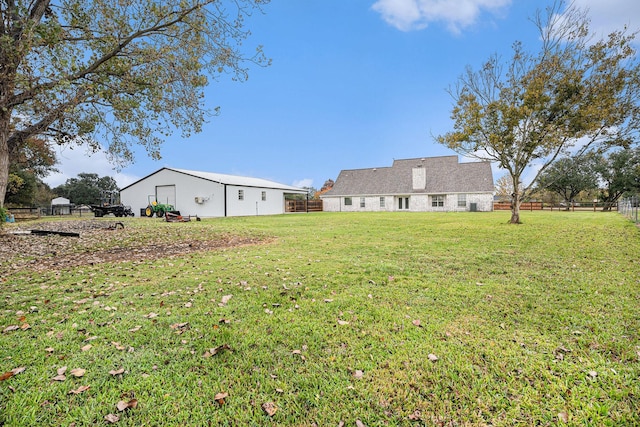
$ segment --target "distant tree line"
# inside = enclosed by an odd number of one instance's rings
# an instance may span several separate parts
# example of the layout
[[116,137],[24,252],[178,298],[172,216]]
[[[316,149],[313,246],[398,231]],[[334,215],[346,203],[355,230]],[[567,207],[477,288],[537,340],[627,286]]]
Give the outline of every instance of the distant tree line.
[[[536,188],[530,195],[529,200],[549,200],[550,196],[552,200],[556,200],[565,205],[568,210],[574,203],[596,200],[603,205],[603,210],[610,210],[620,198],[640,193],[640,147],[613,150],[604,153],[596,152],[588,152],[560,158],[553,162],[540,174]],[[510,200],[513,189],[510,179],[505,176],[496,181],[496,194],[499,199],[506,201]]]

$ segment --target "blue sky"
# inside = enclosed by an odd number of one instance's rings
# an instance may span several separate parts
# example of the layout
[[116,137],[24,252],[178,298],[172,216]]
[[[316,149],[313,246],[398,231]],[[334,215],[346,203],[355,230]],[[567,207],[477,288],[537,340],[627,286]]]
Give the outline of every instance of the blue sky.
[[[211,109],[220,106],[220,116],[211,117],[201,133],[184,140],[177,134],[165,141],[159,162],[148,158],[143,150],[137,150],[135,163],[117,172],[101,153],[88,156],[83,147],[58,151],[60,173],[50,175],[44,181],[53,187],[82,172],[113,176],[121,188],[165,166],[270,179],[285,184],[320,188],[327,179],[335,179],[342,169],[390,166],[394,159],[456,154],[433,141],[435,136],[451,130],[450,113],[453,101],[446,91],[468,65],[476,69],[494,52],[509,58],[512,42],[519,40],[532,51],[538,50],[538,35],[529,18],[551,1],[536,0],[272,0],[261,14],[255,14],[246,22],[253,35],[244,43],[247,49],[260,44],[273,62],[270,67],[250,67],[248,82],[238,83],[224,76],[211,81],[205,95],[205,103]],[[640,28],[640,3],[636,0],[575,0],[576,5],[590,8],[593,30],[602,33],[627,25],[631,28]],[[503,173],[495,168],[494,179]]]

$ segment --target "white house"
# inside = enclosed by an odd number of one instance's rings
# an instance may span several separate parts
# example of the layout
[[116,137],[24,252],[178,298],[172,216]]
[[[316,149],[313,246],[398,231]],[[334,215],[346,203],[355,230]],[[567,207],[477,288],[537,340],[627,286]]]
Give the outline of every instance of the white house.
[[490,162],[481,162],[459,163],[457,156],[434,157],[394,160],[392,167],[346,170],[341,171],[332,189],[320,196],[323,201],[323,211],[492,211],[494,186]]
[[120,190],[121,203],[126,206],[130,206],[136,214],[146,207],[152,201],[165,204],[170,204],[183,215],[190,215],[202,217],[219,217],[281,214],[285,212],[285,194],[306,194],[306,190],[263,179],[164,167],[155,172]]

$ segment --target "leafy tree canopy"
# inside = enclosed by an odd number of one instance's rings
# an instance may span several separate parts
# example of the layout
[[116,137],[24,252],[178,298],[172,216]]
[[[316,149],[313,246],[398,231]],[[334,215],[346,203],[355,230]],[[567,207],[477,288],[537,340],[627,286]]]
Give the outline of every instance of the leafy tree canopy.
[[[533,189],[540,174],[556,159],[580,141],[584,150],[615,145],[628,147],[637,140],[640,129],[640,67],[632,43],[636,34],[623,29],[614,32],[602,40],[594,41],[589,29],[586,12],[559,0],[543,12],[538,12],[533,21],[540,33],[541,46],[537,53],[529,53],[520,42],[513,43],[513,56],[506,62],[496,55],[490,57],[477,71],[469,67],[449,91],[455,101],[452,113],[453,131],[437,137],[437,141],[466,156],[495,162],[509,173],[513,189],[511,223],[520,223],[519,205]],[[523,172],[535,164],[539,173],[528,183],[522,183]]]
[[595,155],[582,155],[573,157],[564,157],[557,160],[552,164],[540,175],[538,183],[539,187],[557,193],[563,201],[570,202],[574,202],[576,198],[581,192],[598,188],[598,178],[594,170],[595,162]]
[[249,34],[244,27],[244,19],[270,0],[0,0],[0,205],[4,201],[9,169],[9,155],[35,136],[61,144],[86,142],[96,149],[101,148],[97,140],[108,141],[106,149],[112,158],[125,162],[133,160],[132,147],[136,144],[143,146],[152,157],[159,158],[162,139],[177,129],[185,136],[199,131],[207,113],[203,104],[203,90],[212,76],[227,74],[240,81],[247,79],[246,63],[269,64],[259,47],[248,55],[243,53],[242,44]]
[[84,204],[99,204],[102,200],[104,195],[118,190],[116,181],[111,177],[100,177],[94,173],[80,173],[77,178],[69,178],[64,184],[51,190],[58,195],[69,199],[72,203],[77,205]]
[[607,210],[625,194],[636,194],[640,192],[640,147],[633,149],[619,149],[609,153],[606,155],[600,154],[595,157],[594,170],[601,182],[602,187],[600,193],[600,198],[605,204],[605,210]]

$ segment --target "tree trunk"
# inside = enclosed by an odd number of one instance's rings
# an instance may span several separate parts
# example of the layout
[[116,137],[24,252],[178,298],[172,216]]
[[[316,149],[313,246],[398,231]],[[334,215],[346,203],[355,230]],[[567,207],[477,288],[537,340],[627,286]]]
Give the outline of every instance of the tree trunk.
[[7,189],[9,172],[9,151],[8,142],[10,126],[10,115],[6,114],[0,113],[0,207],[4,207],[4,203]]
[[512,194],[511,207],[511,218],[509,223],[514,224],[520,224],[520,209],[521,201],[519,193],[515,190]]

